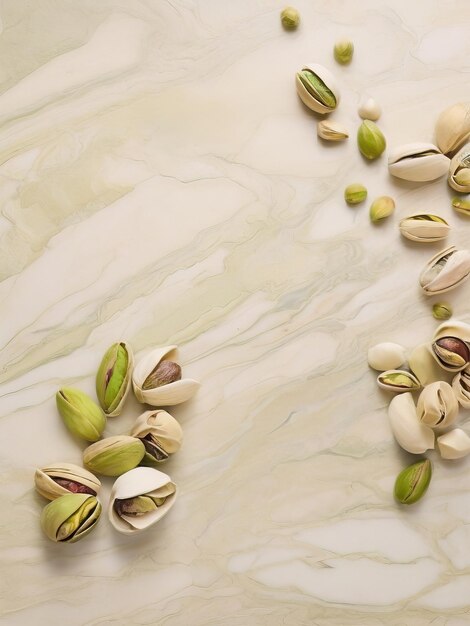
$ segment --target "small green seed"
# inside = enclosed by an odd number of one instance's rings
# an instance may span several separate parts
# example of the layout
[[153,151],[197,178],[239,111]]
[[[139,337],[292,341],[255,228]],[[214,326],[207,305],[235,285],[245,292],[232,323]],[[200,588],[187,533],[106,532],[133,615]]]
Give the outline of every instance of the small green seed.
[[432,308],[432,313],[434,318],[441,321],[449,319],[452,316],[453,312],[451,305],[447,303],[435,303]]
[[300,20],[300,16],[298,12],[295,8],[288,6],[281,13],[281,20],[283,27],[287,30],[293,30],[297,28],[299,24]]
[[367,195],[367,189],[363,185],[359,184],[351,184],[346,187],[344,191],[344,197],[346,202],[351,205],[356,205],[362,203],[366,199]]

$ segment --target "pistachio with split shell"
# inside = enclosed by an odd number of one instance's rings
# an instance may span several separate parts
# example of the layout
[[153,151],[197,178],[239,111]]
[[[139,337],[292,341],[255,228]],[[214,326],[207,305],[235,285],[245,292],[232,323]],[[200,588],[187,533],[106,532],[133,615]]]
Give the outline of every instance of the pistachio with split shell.
[[446,292],[457,287],[465,281],[470,275],[470,253],[466,250],[459,250],[454,246],[450,246],[432,257],[421,272],[419,280],[421,288],[426,295],[433,295]]
[[437,438],[437,442],[442,458],[447,459],[458,459],[462,458],[470,453],[470,438],[461,428],[456,428]]
[[459,403],[463,408],[468,409],[470,408],[470,368],[466,368],[459,372],[454,378],[452,382],[452,387],[455,395]]
[[394,212],[395,208],[395,203],[392,197],[386,196],[381,196],[374,200],[370,207],[370,218],[372,222],[376,223],[381,221],[390,216]]
[[452,158],[449,169],[448,182],[451,187],[457,191],[464,193],[470,192],[470,143],[468,143]]
[[344,193],[344,197],[346,202],[351,205],[355,205],[359,204],[365,200],[367,196],[367,189],[363,185],[359,184],[350,184],[345,188]]
[[90,472],[85,469],[73,464],[67,463],[55,463],[36,470],[34,479],[36,490],[44,497],[51,500],[70,493],[82,493],[96,496],[101,486],[100,481]]
[[130,435],[140,439],[144,445],[146,452],[142,462],[145,465],[166,460],[170,455],[178,451],[181,446],[183,437],[183,433],[180,425],[170,414],[163,410],[152,410],[144,413],[138,418],[131,431]]
[[324,114],[332,111],[338,106],[340,98],[339,91],[336,85],[336,81],[333,75],[325,68],[318,64],[312,63],[304,66],[296,75],[296,86],[298,95],[304,104],[310,109],[318,113]]
[[194,395],[200,386],[199,382],[189,378],[181,378],[181,368],[173,359],[178,348],[174,345],[154,349],[145,357],[138,362],[134,370],[132,379],[135,396],[139,402],[148,404],[152,406],[166,406],[175,405],[186,401]]
[[450,163],[450,159],[440,152],[438,148],[432,144],[428,143],[412,143],[399,146],[391,151],[388,160],[388,168],[391,175],[404,180],[416,182],[425,182],[434,180],[448,173]]
[[404,370],[388,370],[378,375],[377,382],[382,389],[396,393],[401,393],[415,391],[421,388],[419,380],[411,373]]
[[369,97],[367,97],[362,100],[358,109],[358,113],[361,118],[373,121],[377,121],[381,114],[381,109],[374,99]]
[[416,454],[424,453],[426,450],[434,448],[434,434],[433,430],[419,421],[417,415],[415,404],[411,393],[403,393],[394,397],[390,403],[388,413],[390,423],[392,431],[397,442],[402,448],[411,453]]
[[444,428],[452,424],[458,416],[458,402],[451,386],[447,383],[443,381],[437,381],[425,387],[422,391],[418,399],[417,406],[417,411],[418,419],[424,424],[432,428]]
[[415,347],[411,352],[408,358],[408,365],[410,369],[420,382],[422,386],[424,386],[436,381],[446,380],[446,382],[450,382],[452,378],[452,374],[445,371],[442,368],[437,362],[433,355],[429,344],[422,344]]
[[329,120],[323,120],[318,122],[317,127],[317,133],[319,137],[325,140],[330,141],[336,142],[346,140],[349,136],[348,131],[342,126],[336,122]]
[[432,475],[432,469],[431,462],[427,459],[423,459],[409,466],[400,472],[395,482],[394,493],[396,500],[403,504],[409,505],[414,503],[421,499],[428,489]]
[[144,530],[157,522],[170,510],[174,503],[177,495],[177,488],[169,476],[155,469],[147,467],[138,467],[122,475],[115,481],[111,493],[108,513],[111,523],[116,530],[124,534],[132,534]]
[[56,402],[57,408],[68,430],[74,435],[87,441],[97,441],[101,436],[106,424],[106,418],[99,406],[85,393],[77,389],[69,388],[61,388],[56,395]]
[[358,146],[360,151],[366,159],[373,160],[379,158],[384,151],[386,146],[386,141],[382,132],[374,122],[369,120],[364,120],[360,126],[358,131],[357,138]]
[[439,117],[436,126],[436,142],[438,147],[445,155],[457,151],[470,137],[470,102],[466,103],[458,103],[449,107],[442,112]]
[[145,455],[145,447],[141,440],[137,438],[123,435],[110,437],[99,441],[89,446],[84,450],[83,457],[84,464],[91,470],[107,476],[118,476],[136,467]]
[[55,542],[66,543],[73,543],[85,537],[96,525],[100,516],[102,508],[95,496],[86,494],[67,494],[59,497],[50,502],[43,510],[41,517],[41,527],[49,539]]
[[452,201],[452,205],[455,210],[459,213],[466,216],[470,216],[470,200],[465,200],[459,197],[455,197]]
[[394,370],[401,366],[405,362],[406,354],[405,350],[401,345],[390,342],[384,342],[375,345],[369,348],[367,357],[369,366],[378,371]]
[[339,63],[343,65],[350,63],[352,59],[354,51],[354,46],[353,42],[348,39],[341,39],[336,42],[334,48],[334,54],[335,60]]
[[470,349],[466,342],[457,337],[451,336],[444,336],[435,340],[432,344],[432,351],[433,355],[440,366],[448,371],[457,372],[463,370],[470,362]]
[[447,303],[442,302],[438,303],[435,303],[432,308],[433,317],[438,320],[448,320],[452,316],[453,312],[451,305]]
[[284,28],[288,30],[293,30],[297,28],[299,24],[300,20],[300,16],[298,11],[294,8],[288,5],[281,13],[281,21]]
[[124,342],[120,342],[112,345],[106,352],[102,360],[96,376],[96,391],[99,402],[104,411],[109,417],[120,415],[124,402],[128,394],[130,387],[133,362],[133,355],[132,350],[128,344]]
[[432,243],[446,238],[451,228],[444,219],[436,215],[430,214],[422,214],[418,213],[402,219],[399,224],[399,228],[401,233],[404,237],[413,241],[424,243]]

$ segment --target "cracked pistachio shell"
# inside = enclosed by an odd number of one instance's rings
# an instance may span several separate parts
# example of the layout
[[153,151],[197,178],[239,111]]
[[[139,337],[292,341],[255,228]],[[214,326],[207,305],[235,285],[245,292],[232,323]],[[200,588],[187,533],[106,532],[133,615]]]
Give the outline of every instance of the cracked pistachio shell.
[[415,391],[421,388],[419,380],[411,373],[404,370],[388,370],[378,375],[377,382],[382,389],[396,393],[401,393]]
[[340,100],[340,96],[334,76],[325,68],[318,64],[313,63],[304,66],[296,75],[296,86],[298,95],[304,104],[310,109],[318,113],[323,114],[333,111],[338,105]]
[[350,63],[352,59],[354,52],[354,46],[353,42],[348,39],[343,38],[339,40],[335,43],[334,50],[334,57],[337,62],[343,65]]
[[456,428],[444,434],[437,438],[438,448],[443,459],[459,459],[466,456],[470,453],[470,438],[461,428]]
[[416,454],[423,454],[426,450],[434,448],[434,433],[432,429],[425,425],[418,420],[416,409],[411,393],[403,393],[394,397],[389,405],[388,414],[392,431],[397,442],[402,448],[411,453]]
[[112,417],[120,414],[125,400],[129,391],[130,387],[133,362],[133,354],[129,344],[122,342],[112,345],[106,352],[102,360],[96,376],[96,392],[100,404],[107,416]]
[[441,368],[431,352],[431,348],[429,344],[422,344],[415,347],[410,354],[408,360],[409,367],[413,373],[418,379],[423,387],[435,381],[446,380],[446,382],[450,382],[452,375]]
[[89,533],[95,526],[100,516],[102,507],[98,500],[94,496],[86,494],[68,494],[55,499],[44,507],[41,517],[41,527],[49,539],[55,542],[73,543],[81,539]]
[[345,188],[344,193],[344,197],[346,202],[351,205],[356,205],[362,203],[366,199],[367,195],[367,189],[363,185],[359,184],[350,184]]
[[390,216],[394,212],[395,208],[395,203],[392,197],[386,196],[381,196],[374,200],[370,207],[370,218],[372,222],[376,223],[381,221]]
[[470,192],[470,143],[468,143],[452,158],[449,169],[448,182],[451,187],[457,191],[464,193]]
[[459,408],[457,400],[452,388],[449,384],[443,381],[437,381],[425,387],[422,391],[418,399],[417,406],[417,411],[418,419],[424,424],[432,428],[444,428],[452,424],[457,417]]
[[451,228],[444,219],[436,215],[430,214],[414,214],[402,219],[399,224],[401,235],[410,240],[423,243],[432,243],[446,238]]
[[470,350],[466,342],[459,338],[454,336],[441,336],[433,342],[431,348],[433,356],[441,367],[447,371],[456,372],[463,370],[470,362]]
[[368,351],[368,363],[371,368],[379,371],[394,370],[400,367],[405,362],[406,356],[405,350],[401,345],[390,342],[384,342],[372,346]]
[[437,147],[445,154],[451,153],[459,149],[460,146],[467,142],[470,137],[470,102],[465,103],[458,103],[447,108],[440,115],[437,122],[435,131]]
[[450,159],[440,152],[438,148],[430,143],[409,143],[395,148],[390,153],[388,161],[388,166],[390,174],[398,178],[409,181],[418,182],[425,182],[434,180],[443,176],[448,173],[450,163]]
[[455,197],[452,201],[452,205],[455,210],[459,213],[466,216],[470,216],[470,200],[465,200],[459,197]]
[[77,389],[69,388],[61,388],[56,395],[56,402],[57,408],[67,428],[73,435],[85,440],[93,442],[98,440],[104,430],[106,423],[106,418],[99,406],[85,393]]
[[462,407],[466,409],[470,409],[470,368],[466,368],[459,372],[454,378],[452,382],[452,387],[455,395],[459,403]]
[[323,120],[318,122],[317,127],[317,133],[319,137],[325,140],[330,141],[336,142],[346,140],[349,136],[348,131],[341,125],[336,122],[328,120]]
[[144,456],[145,452],[145,447],[140,439],[125,435],[109,437],[101,440],[89,446],[84,450],[83,457],[84,464],[91,470],[107,476],[118,476],[132,469],[138,465]]
[[281,22],[283,26],[286,30],[293,30],[297,28],[300,22],[300,17],[299,12],[294,8],[288,5],[281,13]]
[[386,141],[382,132],[374,122],[369,120],[364,120],[358,129],[357,140],[359,149],[363,156],[370,160],[373,160],[379,158],[386,148]]
[[[172,508],[177,496],[177,488],[168,475],[155,469],[147,467],[138,467],[122,475],[115,481],[111,493],[108,511],[108,515],[111,523],[116,530],[124,534],[134,534],[147,528],[158,522]],[[128,500],[141,497],[145,496],[153,498],[157,501],[158,505],[152,509],[139,515],[132,515],[120,514],[116,507],[116,501]]]
[[165,460],[172,454],[178,451],[182,444],[183,434],[181,427],[175,418],[163,410],[146,411],[138,417],[131,431],[131,436],[141,439],[146,449],[146,453],[141,464],[151,464]]
[[470,274],[470,252],[466,250],[457,250],[454,246],[450,246],[433,256],[427,263],[421,273],[419,279],[420,285],[423,291],[427,295],[433,295],[443,293],[456,288],[466,280]]
[[415,503],[426,493],[430,483],[432,475],[432,467],[431,462],[427,459],[423,459],[409,466],[400,472],[395,482],[394,493],[396,500],[403,504],[409,505]]
[[365,120],[377,121],[380,117],[381,113],[381,109],[374,99],[369,97],[367,97],[362,100],[358,109],[358,113],[361,118]]
[[432,308],[433,317],[437,320],[447,320],[452,317],[453,311],[451,305],[447,303],[442,302],[438,303],[435,303]]
[[152,384],[152,378],[163,360],[172,363],[177,349],[176,345],[164,346],[166,347],[157,348],[141,359],[135,366],[132,379],[135,396],[139,402],[148,404],[152,406],[169,406],[178,404],[187,401],[195,394],[201,384],[195,380],[189,378],[185,378],[165,383],[155,387],[149,387],[148,380]]
[[72,493],[84,493],[90,495],[97,495],[101,485],[100,481],[90,472],[83,468],[73,464],[67,463],[55,463],[36,470],[34,479],[36,490],[44,497],[50,500]]

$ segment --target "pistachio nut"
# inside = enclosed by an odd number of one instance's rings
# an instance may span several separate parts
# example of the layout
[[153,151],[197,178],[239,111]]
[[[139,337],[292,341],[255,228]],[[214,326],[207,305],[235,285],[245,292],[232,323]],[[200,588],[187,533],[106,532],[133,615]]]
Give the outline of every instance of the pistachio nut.
[[171,480],[169,476],[155,469],[147,467],[138,467],[122,475],[115,481],[111,493],[108,513],[111,523],[116,530],[125,534],[132,534],[144,530],[157,522],[170,510],[174,503],[177,495],[177,487]]
[[452,201],[452,205],[455,210],[459,213],[466,216],[470,216],[470,202],[469,200],[465,200],[459,197],[455,197]]
[[61,388],[56,395],[56,402],[57,408],[67,428],[73,435],[88,441],[97,441],[101,436],[106,424],[106,418],[98,405],[85,393],[79,390],[71,388]]
[[422,344],[415,347],[411,352],[408,358],[408,366],[420,382],[423,387],[435,381],[445,380],[449,383],[452,378],[452,374],[448,373],[442,369],[435,359],[431,351],[431,348],[429,344]]
[[433,304],[432,311],[433,317],[437,320],[448,320],[452,316],[453,312],[451,305],[443,302]]
[[359,128],[357,136],[358,147],[363,156],[370,160],[378,159],[384,151],[386,146],[386,141],[382,132],[374,122],[369,120],[364,120]]
[[457,287],[465,281],[470,274],[470,253],[466,250],[457,250],[455,246],[450,246],[433,256],[421,272],[419,280],[422,289],[426,295],[433,295],[446,292]]
[[466,409],[470,409],[470,368],[466,368],[459,372],[454,378],[452,382],[452,387],[455,395],[459,403],[462,407]]
[[348,131],[344,127],[337,123],[333,121],[327,120],[323,120],[318,122],[317,127],[317,133],[319,137],[325,140],[330,141],[336,142],[346,140],[349,136]]
[[101,513],[102,508],[95,496],[86,494],[69,494],[58,497],[48,504],[43,510],[41,517],[41,527],[49,539],[56,542],[73,543],[81,539],[89,533],[96,525]]
[[398,444],[407,451],[414,454],[420,454],[425,452],[426,450],[434,448],[434,434],[433,430],[418,420],[415,404],[411,393],[403,393],[394,397],[390,403],[388,411],[389,420],[393,434]]
[[396,500],[401,503],[409,505],[415,503],[426,493],[430,483],[432,475],[432,467],[431,462],[427,459],[423,459],[409,466],[400,472],[395,482],[394,493]]
[[419,390],[421,387],[419,380],[411,373],[404,370],[388,370],[378,375],[377,382],[380,388],[396,393],[401,393]]
[[55,463],[36,470],[34,479],[36,490],[44,497],[51,500],[70,493],[81,493],[96,496],[101,486],[100,481],[91,473],[85,469],[73,464],[67,463]]
[[438,148],[432,144],[428,143],[410,143],[398,147],[392,150],[389,156],[388,163],[388,168],[391,175],[404,180],[416,182],[425,182],[434,180],[448,173],[450,163],[450,159],[440,152]]
[[186,401],[192,397],[200,386],[199,382],[188,378],[181,379],[181,367],[172,360],[177,348],[174,344],[153,350],[136,365],[132,379],[135,396],[139,402],[148,404],[152,406],[166,406],[175,405]]
[[434,214],[414,214],[402,219],[399,224],[399,228],[401,233],[404,237],[413,241],[424,243],[432,243],[446,238],[451,228],[444,219]]
[[457,191],[464,193],[470,192],[470,143],[468,143],[453,157],[450,163],[448,178],[448,182],[451,187]]
[[106,352],[102,360],[96,376],[96,391],[99,403],[108,417],[120,415],[125,400],[129,391],[130,387],[133,362],[133,354],[129,344],[122,342],[112,345]]
[[367,195],[367,189],[363,185],[359,184],[350,184],[345,188],[344,193],[344,197],[346,202],[351,205],[356,205],[362,203],[366,199]]
[[380,117],[381,113],[381,109],[374,99],[369,97],[365,97],[361,102],[358,109],[358,113],[361,118],[365,120],[377,121]]
[[281,13],[281,22],[283,26],[286,30],[293,30],[297,28],[299,24],[300,20],[300,16],[298,11],[294,8],[288,5]]
[[334,57],[337,62],[341,64],[349,64],[352,59],[354,51],[354,46],[353,42],[348,39],[340,39],[335,43],[334,50]]
[[146,451],[142,464],[151,464],[165,460],[172,454],[178,451],[182,444],[183,433],[180,425],[170,414],[163,410],[147,411],[140,415],[131,431],[131,436],[141,439]]
[[310,109],[318,113],[324,114],[332,111],[338,106],[340,98],[339,91],[336,86],[336,82],[332,74],[325,68],[318,64],[307,64],[296,75],[296,81],[297,93],[304,104]]
[[432,343],[432,353],[436,360],[442,368],[452,372],[457,372],[464,369],[470,362],[470,349],[466,342],[457,337],[449,336],[445,336],[437,339]]
[[401,345],[390,342],[384,342],[375,345],[369,348],[367,357],[369,366],[374,369],[380,371],[395,370],[401,366],[405,362],[406,354],[405,350]]
[[470,102],[466,103],[459,103],[451,106],[444,110],[439,117],[436,126],[436,142],[438,147],[445,155],[457,151],[470,137]]
[[462,458],[470,453],[470,438],[461,428],[455,428],[437,438],[438,448],[443,459],[458,459]]
[[84,464],[91,470],[106,476],[118,476],[132,469],[138,465],[144,456],[145,452],[145,447],[141,440],[137,438],[129,436],[112,436],[99,441],[89,446],[84,450],[83,457]]
[[390,216],[393,212],[395,208],[395,202],[391,197],[387,196],[381,196],[374,200],[370,207],[370,218],[372,222],[376,223],[381,221]]
[[452,424],[458,416],[458,403],[452,388],[447,382],[441,381],[437,381],[426,386],[422,391],[418,399],[417,408],[418,419],[424,424],[432,428],[443,428]]

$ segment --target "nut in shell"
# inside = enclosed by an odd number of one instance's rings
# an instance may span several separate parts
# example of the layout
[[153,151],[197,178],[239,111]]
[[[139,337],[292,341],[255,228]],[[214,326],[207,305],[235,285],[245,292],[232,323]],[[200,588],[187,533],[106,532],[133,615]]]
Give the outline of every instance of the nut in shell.
[[440,152],[438,148],[432,144],[426,143],[410,143],[398,147],[391,151],[388,161],[388,166],[390,174],[401,179],[414,182],[425,182],[434,180],[443,176],[448,173],[450,162],[449,158]]
[[421,288],[426,295],[435,295],[449,291],[461,285],[470,275],[470,253],[466,250],[459,250],[454,246],[450,246],[433,256],[428,262],[421,273],[419,280]]
[[83,468],[73,464],[67,463],[55,463],[36,470],[34,479],[36,490],[44,497],[50,500],[72,493],[80,493],[96,496],[101,486],[100,481],[90,472]]
[[466,342],[457,337],[449,336],[445,336],[437,339],[432,343],[432,352],[435,358],[441,367],[449,371],[455,372],[460,371],[466,368],[470,362],[470,349]]
[[434,214],[424,214],[418,213],[402,219],[399,224],[401,235],[410,240],[422,243],[433,243],[446,238],[451,228],[444,219]]
[[421,387],[419,380],[411,373],[404,370],[388,370],[378,375],[377,380],[379,387],[387,391],[390,391],[394,393],[401,393],[419,390]]
[[453,189],[462,193],[470,193],[470,143],[468,143],[452,158],[449,169],[448,182]]
[[469,140],[470,136],[470,102],[458,103],[449,107],[442,112],[439,117],[436,126],[436,143],[440,150],[445,154],[453,153]]
[[418,419],[424,424],[432,428],[444,428],[452,424],[458,416],[458,403],[452,388],[449,384],[443,381],[439,381],[430,384],[423,389],[418,399],[417,408]]
[[128,436],[113,436],[99,441],[89,446],[84,450],[83,457],[84,464],[91,470],[106,476],[118,476],[136,467],[144,457],[145,451],[144,445],[140,439]]
[[141,464],[152,464],[164,461],[172,454],[178,451],[181,446],[183,435],[181,427],[175,418],[165,411],[161,410],[152,410],[144,413],[139,417],[131,431],[131,436],[139,438],[145,446],[146,452]]
[[51,501],[43,510],[41,517],[41,526],[44,532],[49,539],[55,542],[62,543],[73,543],[81,539],[91,532],[96,525],[100,516],[102,508],[95,496],[84,494],[71,494],[64,495]]
[[108,417],[120,415],[124,402],[130,389],[131,378],[133,363],[133,353],[128,343],[121,342],[112,345],[106,352],[102,360],[96,376],[96,391],[99,403]]
[[318,64],[313,63],[304,66],[296,75],[296,81],[297,93],[304,104],[310,109],[318,113],[323,114],[331,112],[338,106],[340,98],[339,91],[336,85],[336,81],[333,75],[325,68]]

